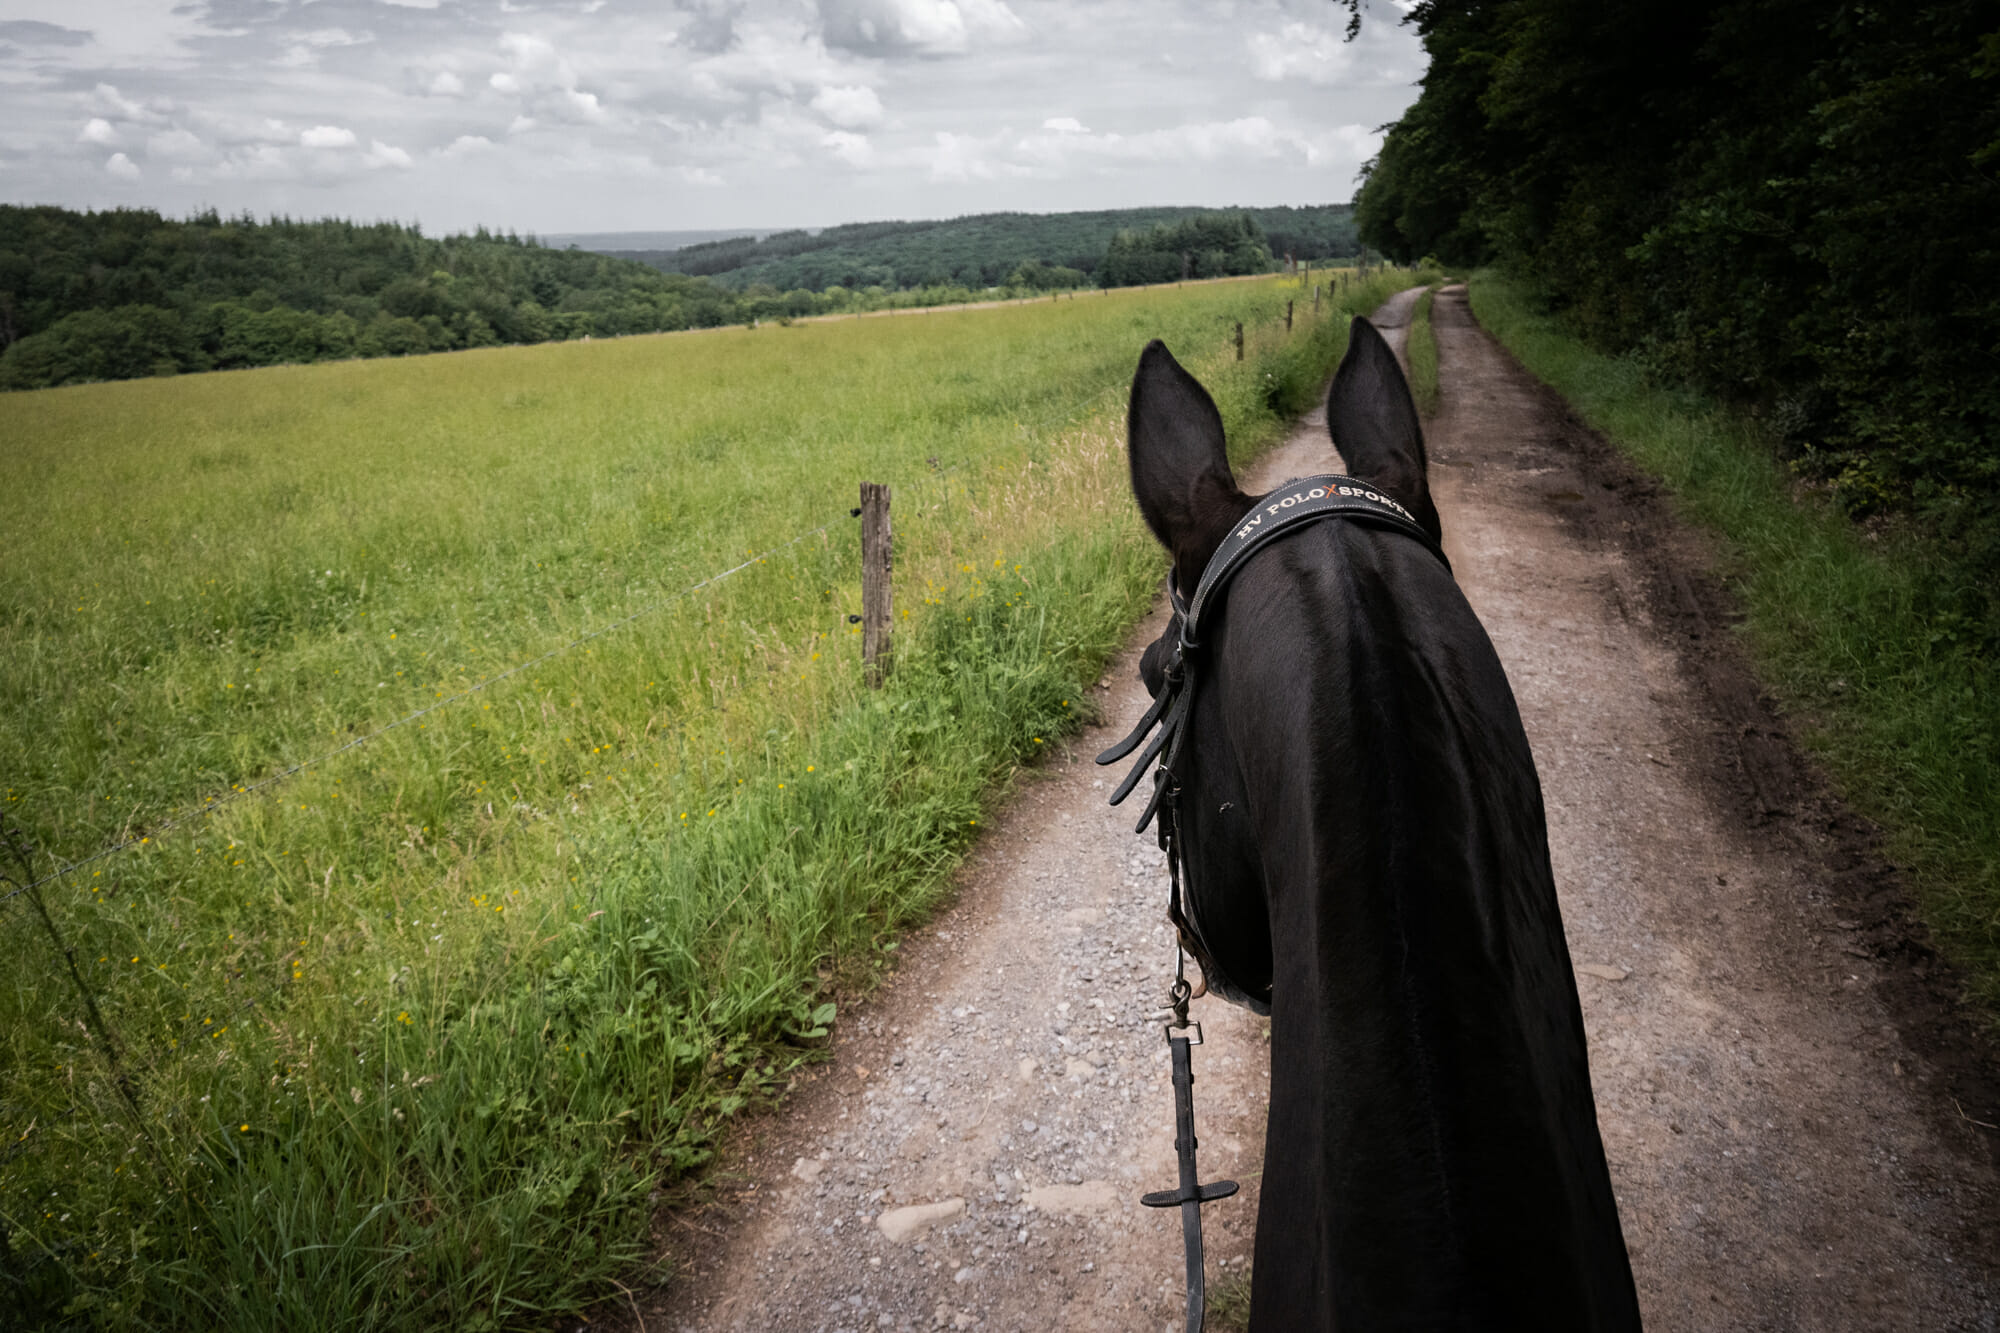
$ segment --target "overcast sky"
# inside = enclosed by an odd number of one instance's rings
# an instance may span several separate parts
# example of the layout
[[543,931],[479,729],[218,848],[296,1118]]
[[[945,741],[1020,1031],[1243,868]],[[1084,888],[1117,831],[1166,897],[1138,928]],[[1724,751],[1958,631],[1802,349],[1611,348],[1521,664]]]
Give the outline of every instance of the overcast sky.
[[195,208],[416,221],[435,233],[484,225],[536,232],[799,226],[1015,209],[1037,212],[1150,204],[1344,203],[1387,123],[1413,100],[1424,57],[1394,0],[1376,0],[1360,40],[1342,41],[1345,11],[1328,0],[950,0],[521,0],[0,0],[0,201],[81,207],[148,206],[179,216]]

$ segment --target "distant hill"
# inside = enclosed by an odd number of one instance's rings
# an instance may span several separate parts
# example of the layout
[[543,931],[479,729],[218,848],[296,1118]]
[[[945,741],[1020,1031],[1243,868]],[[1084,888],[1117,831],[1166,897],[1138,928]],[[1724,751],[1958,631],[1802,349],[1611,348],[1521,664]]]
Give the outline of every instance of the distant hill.
[[748,321],[767,313],[736,294],[701,279],[486,231],[436,238],[397,224],[223,217],[211,210],[179,221],[142,208],[80,213],[54,207],[0,206],[0,390],[282,363],[421,353],[487,345],[685,329]]
[[775,229],[736,228],[732,229],[642,231],[546,234],[538,238],[543,245],[556,249],[576,248],[596,253],[613,254],[631,251],[668,252],[699,244],[745,237],[769,236]]
[[[1237,210],[1155,208],[1047,215],[1000,213],[935,222],[882,222],[776,233],[659,232],[536,238],[486,232],[434,238],[400,224],[223,217],[212,210],[176,221],[144,208],[91,212],[0,204],[0,390],[254,366],[444,351],[498,344],[635,334],[895,307],[934,305],[1095,285],[1122,285],[1268,271],[1275,257],[1342,258],[1357,252],[1349,206]],[[555,244],[567,240],[649,241],[655,248],[594,250]]]
[[604,247],[598,252],[641,262],[664,271],[711,278],[720,285],[740,290],[760,283],[781,290],[823,291],[829,287],[902,289],[954,285],[977,289],[1004,284],[1027,265],[1032,273],[1066,269],[1093,283],[1120,233],[1146,233],[1195,221],[1249,216],[1273,256],[1315,260],[1350,257],[1360,252],[1350,204],[1252,209],[1158,207],[1054,214],[992,213],[938,221],[885,221],[721,239],[675,247]]

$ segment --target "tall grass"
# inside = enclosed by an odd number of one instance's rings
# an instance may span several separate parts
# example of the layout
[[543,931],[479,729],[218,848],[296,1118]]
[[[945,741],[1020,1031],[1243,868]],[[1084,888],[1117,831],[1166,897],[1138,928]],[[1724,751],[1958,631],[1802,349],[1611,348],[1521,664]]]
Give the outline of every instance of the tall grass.
[[[771,1096],[822,1046],[840,996],[868,983],[904,924],[928,910],[1005,776],[1078,721],[1085,688],[1157,585],[1162,563],[1126,497],[1121,394],[1143,340],[1161,335],[1212,384],[1242,458],[1272,438],[1345,347],[1341,310],[1284,337],[1278,283],[1226,283],[972,312],[487,351],[42,391],[8,398],[12,486],[0,496],[0,752],[8,815],[43,848],[36,871],[134,835],[146,841],[40,890],[131,1070],[127,1103],[49,935],[12,899],[0,972],[0,1221],[18,1323],[59,1327],[499,1327],[585,1306],[642,1255],[649,1191],[702,1165],[718,1121]],[[898,658],[886,690],[862,689],[849,610],[859,610],[857,538],[846,512],[861,478],[895,486]],[[256,782],[406,716],[412,720],[265,788]],[[1368,309],[1402,283],[1392,273],[1350,290],[1346,310]],[[1236,363],[1226,333],[1248,323],[1250,359]],[[686,588],[766,551],[727,581]]]
[[1990,1022],[2000,1019],[2000,681],[1968,630],[1925,595],[1937,556],[1918,533],[1863,533],[1827,503],[1795,485],[1755,422],[1698,396],[1651,383],[1636,362],[1593,353],[1539,312],[1529,291],[1490,272],[1471,283],[1472,307],[1483,325],[1639,464],[1666,483],[1682,511],[1725,538],[1729,577],[1747,615],[1746,632],[1763,676],[1848,800],[1883,826],[1890,855],[1908,869],[1926,919],[1967,973],[1972,1002]]

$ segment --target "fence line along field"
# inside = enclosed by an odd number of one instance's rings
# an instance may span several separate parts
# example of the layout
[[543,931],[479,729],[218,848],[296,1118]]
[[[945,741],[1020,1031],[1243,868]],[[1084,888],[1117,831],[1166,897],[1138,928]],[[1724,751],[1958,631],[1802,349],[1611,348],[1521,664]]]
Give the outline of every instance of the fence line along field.
[[[941,886],[999,782],[1077,719],[1085,685],[1157,585],[1161,562],[1125,499],[1121,392],[1144,340],[1163,336],[1216,391],[1233,437],[1252,449],[1306,403],[1344,346],[1346,317],[1413,279],[1378,273],[1287,335],[1278,317],[1296,282],[1220,283],[979,311],[251,371],[15,394],[5,400],[9,485],[0,498],[0,773],[6,818],[37,850],[5,871],[18,885],[130,837],[137,845],[5,902],[0,1262],[21,1322],[59,1327],[501,1327],[588,1304],[641,1253],[650,1192],[701,1164],[716,1121],[779,1090],[824,1037],[838,991],[864,983]],[[853,500],[860,479],[895,487],[897,668],[883,691],[864,690],[848,614],[861,609]],[[431,705],[435,710],[350,749],[346,743]],[[246,791],[278,771],[339,749],[284,781]],[[1237,363],[1229,331],[1247,324],[1251,354]],[[764,551],[731,578],[675,595]]]

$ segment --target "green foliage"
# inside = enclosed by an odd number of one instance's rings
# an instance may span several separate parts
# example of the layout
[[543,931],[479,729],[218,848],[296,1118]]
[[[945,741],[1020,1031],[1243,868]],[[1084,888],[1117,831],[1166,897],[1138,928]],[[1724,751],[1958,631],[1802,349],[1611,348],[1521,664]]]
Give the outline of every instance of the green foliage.
[[[997,214],[938,223],[874,223],[715,242],[666,253],[557,251],[520,238],[486,233],[430,239],[413,226],[221,218],[212,212],[175,222],[143,209],[87,213],[0,205],[0,391],[192,371],[417,354],[477,347],[625,335],[974,302],[1088,287],[1118,227],[1144,222],[1240,216],[1180,208],[1043,216]],[[1251,210],[1303,258],[1354,253],[1351,209],[1336,207]],[[1247,252],[1198,274],[1263,272],[1268,265]]]
[[[835,285],[854,291],[877,287],[886,291],[952,284],[975,290],[1000,285],[1040,291],[1082,283],[1013,281],[1013,276],[1026,265],[1076,270],[1096,285],[1125,285],[1104,281],[1100,268],[1118,233],[1249,216],[1272,253],[1313,260],[1351,257],[1359,252],[1350,206],[1331,205],[1222,211],[1186,208],[1151,208],[1039,215],[1003,213],[927,222],[877,222],[706,243],[666,252],[613,251],[670,271],[707,276],[738,290],[762,283],[775,290],[823,291]],[[1225,228],[1219,238],[1224,250],[1233,250],[1239,238]],[[1268,263],[1261,266],[1231,272],[1262,272]],[[1171,278],[1182,277],[1177,259]]]
[[1184,279],[1232,276],[1266,271],[1271,265],[1271,253],[1254,221],[1247,214],[1196,216],[1174,224],[1157,224],[1149,230],[1123,230],[1113,237],[1097,274],[1101,285],[1108,287],[1168,282]]
[[0,207],[0,388],[29,388],[184,371],[423,353],[478,346],[705,327],[755,318],[735,297],[700,281],[582,252],[545,250],[531,241],[486,234],[430,239],[413,226],[221,218],[212,212],[176,222],[142,209],[79,214],[55,207]]
[[1748,615],[1747,629],[1763,673],[1852,803],[1882,824],[1893,861],[1909,869],[1926,919],[1969,976],[1972,999],[1990,1022],[2000,1022],[2000,670],[1965,623],[1930,591],[1948,560],[1936,539],[1907,533],[1867,539],[1825,500],[1797,502],[1791,477],[1772,457],[1768,425],[1693,392],[1665,389],[1650,380],[1644,360],[1594,352],[1539,309],[1528,287],[1484,273],[1473,280],[1472,299],[1478,317],[1527,367],[1573,402],[1580,414],[1670,487],[1682,509],[1726,539],[1731,582]]
[[[10,486],[0,497],[0,756],[5,812],[45,848],[40,870],[139,833],[149,840],[41,891],[121,1046],[141,1114],[130,1113],[51,943],[15,899],[0,906],[10,946],[0,957],[0,1220],[37,1287],[28,1327],[253,1329],[542,1327],[635,1279],[653,1188],[701,1169],[719,1123],[779,1095],[894,948],[893,932],[932,905],[1007,777],[1076,725],[1088,685],[1158,587],[1162,558],[1130,506],[1120,407],[1139,347],[1161,335],[1214,389],[1241,458],[1280,433],[1265,377],[1323,378],[1349,311],[1370,309],[1399,283],[1385,275],[1288,339],[1275,316],[1294,289],[1272,281],[1218,284],[928,315],[311,366],[26,392],[7,400]],[[860,602],[852,488],[863,477],[896,487],[896,670],[880,693],[863,688],[847,613]],[[239,790],[401,719],[409,720],[266,789]],[[1250,359],[1236,362],[1229,329],[1246,321]]]
[[1951,553],[1923,594],[1993,654],[2000,654],[2000,336],[2000,94],[2000,32],[1986,0],[1930,0],[1890,7],[1808,0],[1623,0],[1426,0],[1412,12],[1432,59],[1420,99],[1388,135],[1356,204],[1362,236],[1398,258],[1432,251],[1457,264],[1496,258],[1536,283],[1573,328],[1604,350],[1639,352],[1657,371],[1758,409],[1801,474],[1824,484],[1849,514],[1913,514]]

